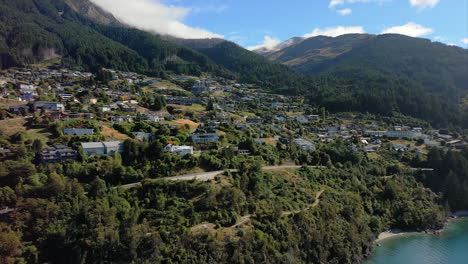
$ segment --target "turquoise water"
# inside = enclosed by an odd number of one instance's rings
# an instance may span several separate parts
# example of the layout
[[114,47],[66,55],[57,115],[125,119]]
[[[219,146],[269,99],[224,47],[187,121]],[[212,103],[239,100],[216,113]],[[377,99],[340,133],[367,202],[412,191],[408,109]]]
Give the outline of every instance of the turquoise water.
[[376,247],[370,260],[365,262],[365,264],[468,264],[468,218],[463,218],[454,220],[449,224],[445,232],[440,235],[418,234],[401,237],[390,238],[381,242],[381,247]]

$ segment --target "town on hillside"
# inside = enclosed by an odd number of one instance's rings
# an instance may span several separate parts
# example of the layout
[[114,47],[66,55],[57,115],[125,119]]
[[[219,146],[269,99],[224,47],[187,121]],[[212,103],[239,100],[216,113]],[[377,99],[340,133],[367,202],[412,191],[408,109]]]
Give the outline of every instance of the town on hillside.
[[[212,76],[197,77],[173,75],[166,79],[152,78],[136,73],[104,69],[95,74],[54,67],[44,68],[15,68],[0,72],[0,135],[4,138],[28,138],[31,145],[34,138],[41,141],[38,157],[43,164],[83,160],[80,155],[86,156],[123,154],[130,146],[125,141],[147,142],[158,141],[162,146],[161,151],[171,155],[200,157],[203,153],[207,155],[229,151],[231,156],[256,156],[268,164],[278,164],[288,162],[299,164],[320,163],[297,155],[290,155],[291,151],[310,153],[327,144],[344,144],[349,150],[375,159],[382,158],[389,152],[419,156],[435,145],[453,149],[460,149],[467,145],[465,139],[447,130],[434,130],[427,123],[407,118],[393,119],[358,113],[343,113],[329,114],[327,110],[305,102],[303,97],[273,94],[251,85]],[[4,160],[15,156],[17,151],[14,139],[1,142],[0,158]],[[226,168],[231,166],[217,164],[216,168]],[[275,152],[275,159],[265,153]]]

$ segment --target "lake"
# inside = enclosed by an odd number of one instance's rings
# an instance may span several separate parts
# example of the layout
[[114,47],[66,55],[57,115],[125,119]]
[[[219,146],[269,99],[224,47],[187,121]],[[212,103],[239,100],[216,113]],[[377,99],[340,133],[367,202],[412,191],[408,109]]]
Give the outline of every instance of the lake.
[[416,234],[391,238],[385,240],[380,243],[382,247],[376,247],[370,260],[366,261],[365,264],[468,264],[468,218],[460,218],[452,220],[445,231],[441,235],[421,234]]

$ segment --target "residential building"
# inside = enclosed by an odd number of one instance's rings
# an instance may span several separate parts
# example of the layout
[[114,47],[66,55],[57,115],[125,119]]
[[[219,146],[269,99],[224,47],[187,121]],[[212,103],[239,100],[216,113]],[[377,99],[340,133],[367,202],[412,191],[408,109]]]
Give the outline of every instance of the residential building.
[[93,135],[94,133],[94,129],[80,128],[63,128],[63,132],[65,135],[76,136],[84,136]]
[[160,122],[165,120],[166,119],[162,116],[154,115],[146,115],[143,119],[150,122]]
[[316,149],[315,145],[308,141],[304,139],[300,138],[296,139],[293,140],[293,141],[301,150],[308,151],[314,150]]
[[46,111],[63,111],[65,110],[65,106],[63,103],[59,102],[50,102],[38,101],[33,104],[33,107],[34,111],[40,110],[43,109]]
[[65,119],[92,119],[94,118],[94,114],[90,113],[75,113],[73,114],[69,113],[65,113],[62,118]]
[[199,133],[195,134],[192,134],[191,136],[192,142],[197,143],[202,143],[215,142],[219,141],[219,135],[215,133]]
[[13,106],[9,106],[8,111],[12,113],[19,113],[25,111],[23,112],[28,112],[29,110],[29,106],[27,105],[11,105]]
[[113,156],[116,153],[123,153],[123,144],[119,141],[111,141],[109,142],[85,142],[81,143],[82,148],[84,153],[89,156],[98,155],[109,155]]
[[114,116],[110,118],[113,123],[132,123],[134,121],[133,118],[134,117],[128,116]]
[[391,137],[407,137],[412,138],[417,137],[421,137],[422,135],[421,133],[417,133],[413,131],[365,131],[364,135],[380,137],[384,136]]
[[168,144],[164,149],[165,152],[170,152],[170,153],[179,155],[184,156],[188,154],[193,154],[193,147],[191,146],[177,146],[170,144]]
[[298,116],[297,118],[296,116],[296,121],[302,124],[308,123],[309,121],[307,117],[302,116]]
[[212,85],[208,82],[197,81],[192,88],[192,92],[193,94],[198,96],[202,94],[203,92],[210,91],[210,86]]
[[98,100],[95,98],[89,98],[85,100],[85,104],[90,104],[92,105],[97,104]]
[[194,104],[200,104],[202,100],[196,97],[192,97],[174,96],[167,96],[165,97],[167,105],[168,104],[172,104],[179,105],[190,106]]
[[133,134],[135,139],[142,141],[144,140],[148,141],[152,138],[153,134],[152,133],[142,132],[134,132]]
[[59,145],[54,147],[49,147],[40,153],[40,157],[42,162],[47,164],[54,163],[60,163],[71,160],[75,160],[76,159],[78,155],[77,151],[74,150],[69,147],[63,145]]

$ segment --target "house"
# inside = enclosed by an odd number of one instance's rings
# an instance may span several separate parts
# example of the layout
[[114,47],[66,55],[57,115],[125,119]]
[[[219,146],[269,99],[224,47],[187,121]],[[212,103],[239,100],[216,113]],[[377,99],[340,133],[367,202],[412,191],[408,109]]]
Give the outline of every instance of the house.
[[13,156],[14,154],[14,153],[11,149],[2,147],[0,147],[0,160],[4,160],[9,158]]
[[308,151],[314,150],[316,149],[315,145],[308,141],[304,139],[300,138],[293,140],[294,144],[296,144],[301,150]]
[[58,95],[61,99],[61,101],[66,101],[70,100],[73,96],[72,94],[62,93]]
[[412,131],[365,131],[364,135],[380,137],[384,136],[391,137],[405,137],[412,138],[417,137],[422,135],[420,133],[416,133]]
[[85,104],[90,104],[92,105],[97,104],[98,100],[95,98],[88,98],[85,100]]
[[398,152],[404,152],[408,151],[408,148],[402,145],[395,144],[392,146],[393,150],[394,150]]
[[27,105],[11,105],[13,106],[9,106],[8,111],[12,113],[28,112],[29,110],[29,106]]
[[84,136],[93,135],[94,133],[94,129],[80,128],[63,128],[63,132],[65,135],[74,136]]
[[210,86],[212,85],[208,82],[197,81],[192,88],[192,90],[191,90],[193,94],[198,96],[202,94],[203,92],[210,91]]
[[137,112],[137,111],[136,107],[125,104],[121,104],[123,105],[120,105],[120,110],[123,112],[133,113]]
[[68,114],[64,114],[62,118],[65,119],[93,119],[94,115],[95,114],[89,113],[77,113],[71,114],[72,113]]
[[142,132],[134,132],[133,134],[135,139],[142,141],[144,140],[148,141],[152,138],[153,134],[152,133]]
[[309,120],[314,120],[312,121],[316,120],[319,120],[319,115],[310,115],[308,116]]
[[134,121],[133,118],[134,117],[128,116],[114,116],[110,118],[113,123],[132,123]]
[[297,118],[296,116],[296,121],[302,124],[308,123],[309,121],[307,117],[302,116],[298,116]]
[[192,134],[191,136],[192,142],[197,143],[202,143],[215,142],[219,141],[219,135],[215,133],[199,133],[195,134]]
[[111,155],[112,156],[116,153],[123,153],[123,144],[119,141],[111,141],[107,142],[103,142],[104,148],[105,146],[106,153],[107,155]]
[[194,104],[200,104],[202,100],[196,97],[192,97],[174,96],[167,96],[165,97],[167,105],[168,104],[173,104],[177,105],[190,106]]
[[59,145],[54,147],[49,147],[41,152],[40,155],[41,161],[46,164],[55,163],[62,163],[66,161],[72,160],[76,160],[76,159],[78,155],[77,151],[74,150],[69,147],[63,145]]
[[165,120],[166,119],[162,116],[154,115],[147,115],[144,117],[144,121],[145,120],[149,122],[160,122]]
[[170,153],[179,155],[184,156],[188,154],[193,154],[193,147],[191,146],[177,146],[170,144],[168,144],[164,149],[165,152],[170,152]]
[[36,111],[43,109],[46,111],[63,111],[65,110],[65,106],[63,103],[59,102],[50,102],[38,101],[33,104],[33,110]]
[[112,141],[108,142],[82,142],[81,145],[85,154],[89,156],[98,155],[109,155],[113,156],[116,153],[123,153],[123,144],[119,141]]
[[110,112],[112,110],[110,106],[108,105],[104,105],[101,107],[101,111],[104,112]]
[[34,97],[37,96],[37,93],[25,92],[26,93],[22,93],[21,98],[22,102],[23,101],[31,102],[34,101]]

